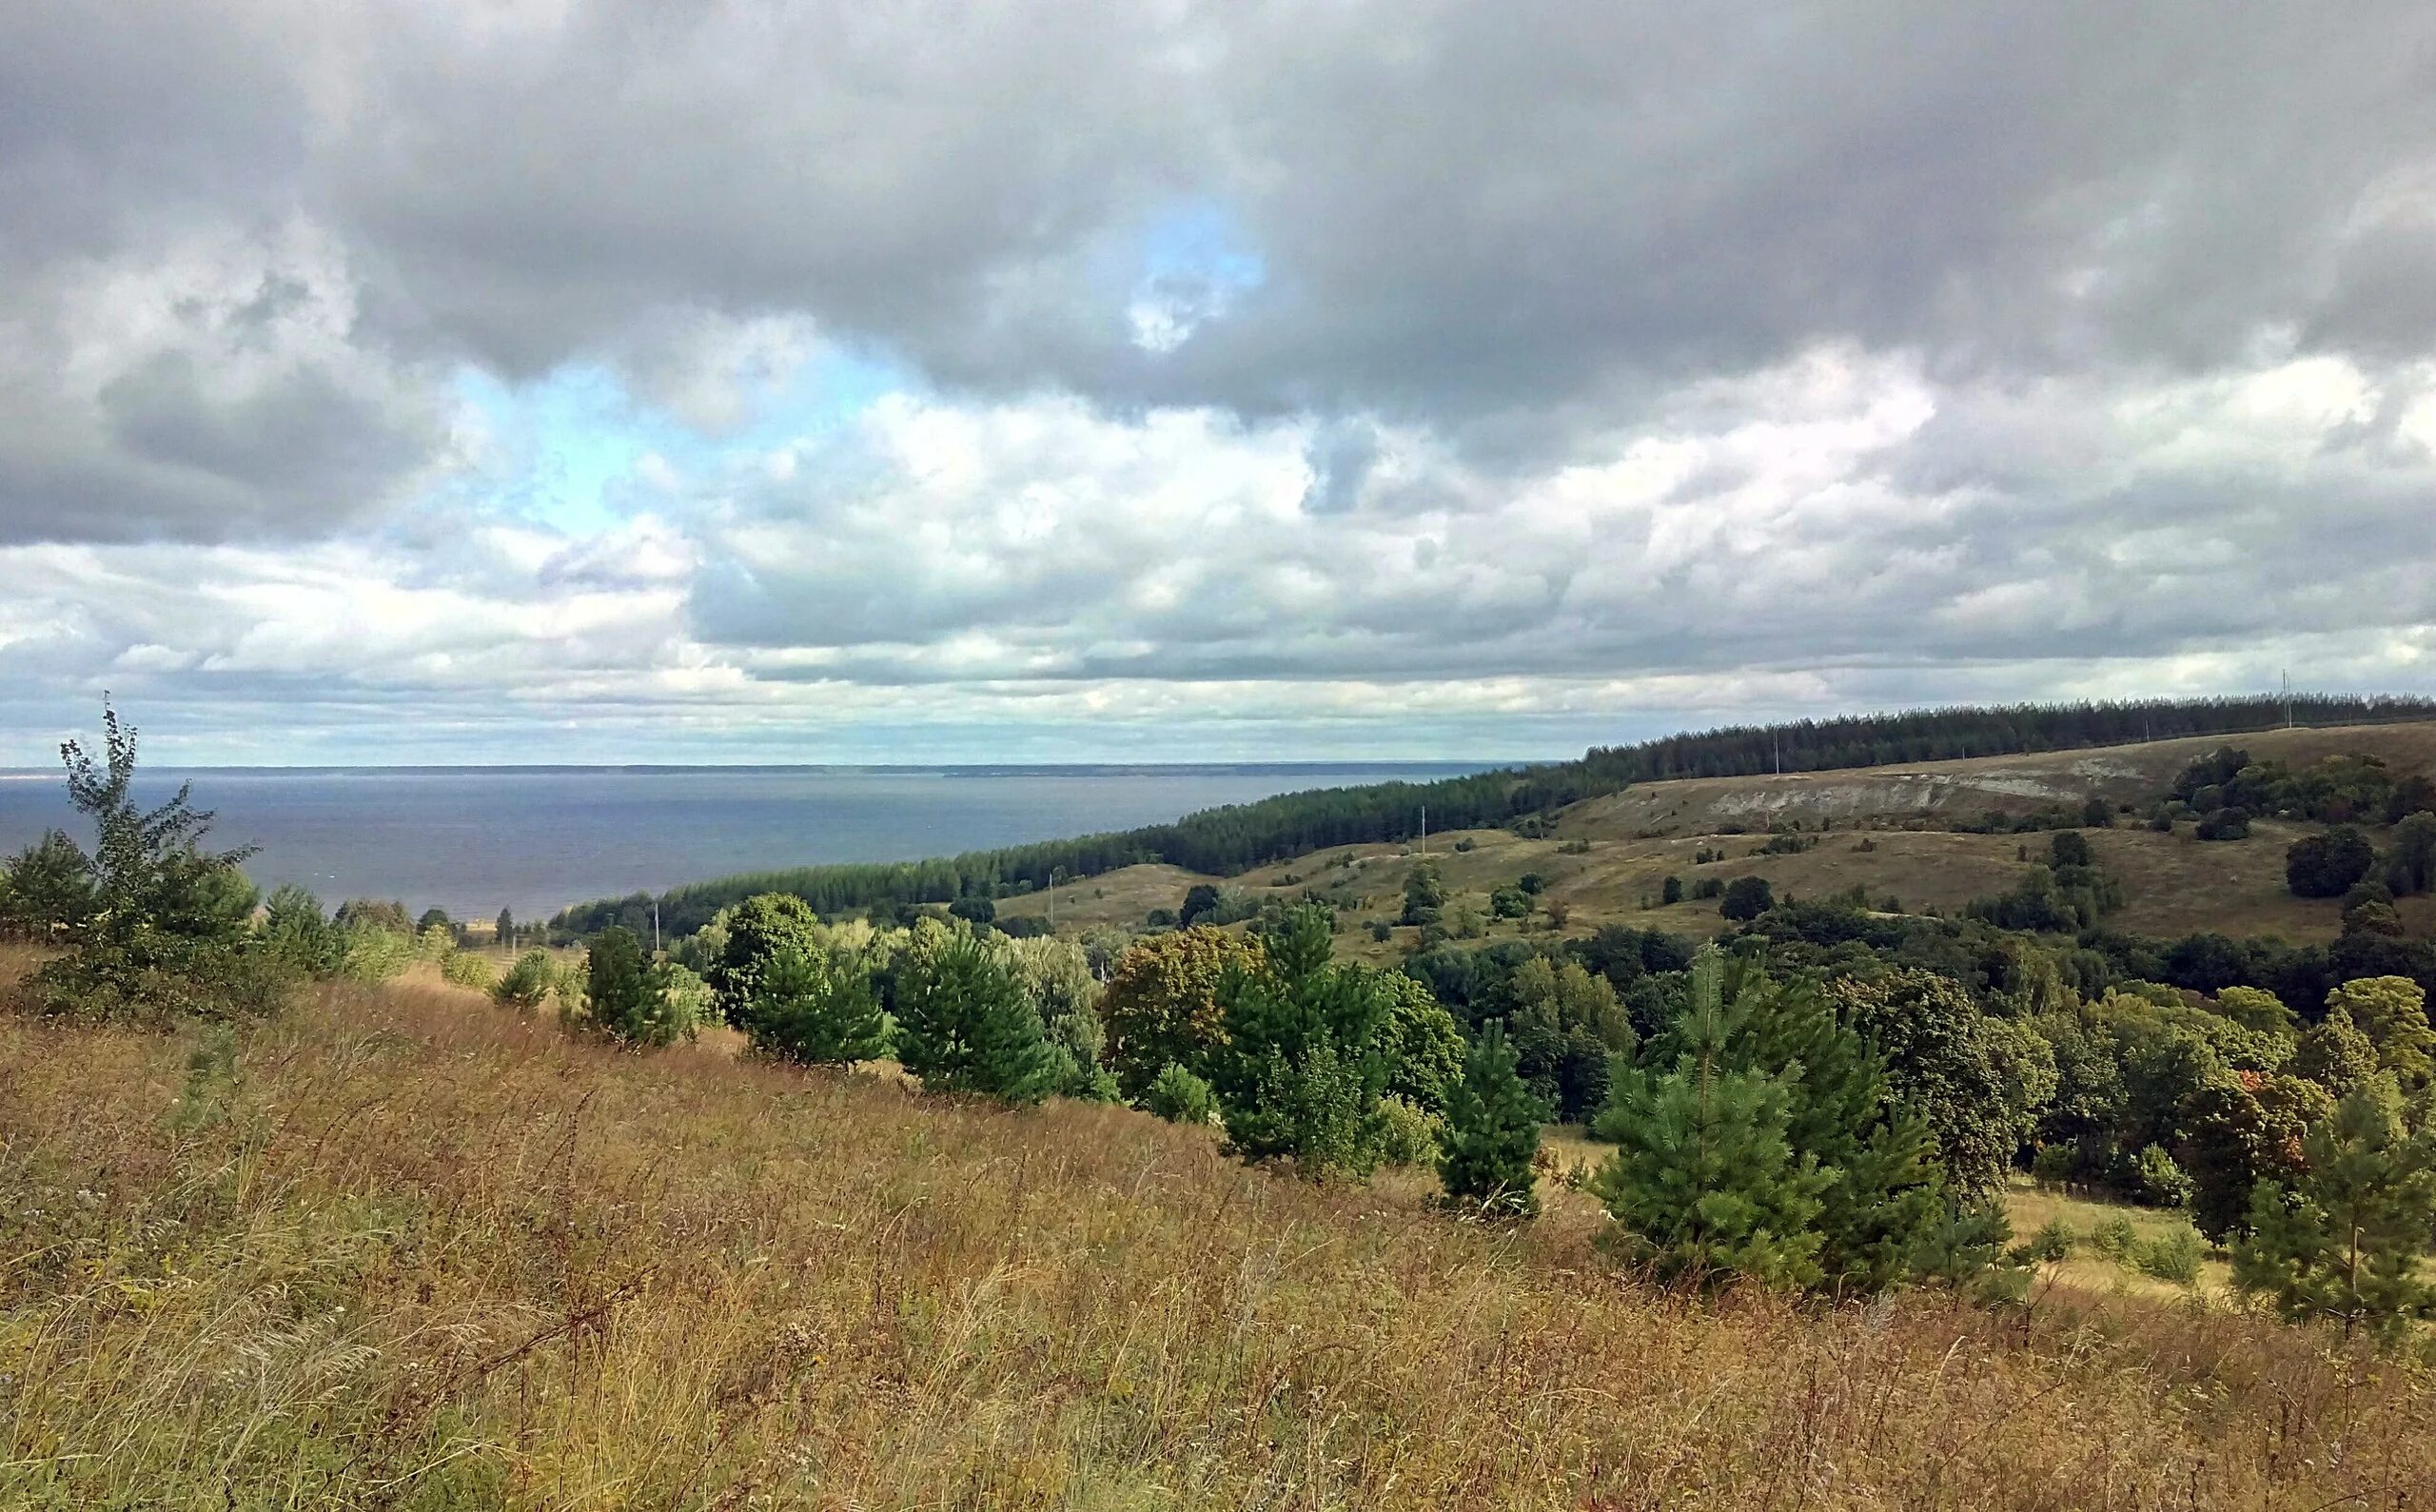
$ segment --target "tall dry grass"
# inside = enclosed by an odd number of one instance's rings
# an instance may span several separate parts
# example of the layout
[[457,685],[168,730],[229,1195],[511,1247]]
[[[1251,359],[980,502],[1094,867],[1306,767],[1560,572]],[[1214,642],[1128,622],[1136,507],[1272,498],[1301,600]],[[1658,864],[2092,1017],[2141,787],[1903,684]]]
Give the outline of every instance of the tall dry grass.
[[2436,1490],[2426,1381],[2262,1321],[2175,1307],[1999,1315],[1924,1297],[1838,1310],[1751,1298],[1707,1307],[1622,1281],[1588,1246],[1590,1216],[1572,1205],[1519,1235],[1463,1228],[1430,1214],[1406,1186],[1324,1191],[1234,1168],[1202,1135],[1123,1111],[1064,1105],[1024,1114],[949,1105],[871,1078],[809,1075],[695,1051],[621,1055],[435,985],[336,990],[238,1047],[232,1075],[202,1040],[0,1021],[0,1503],[13,1507],[1474,1507],[2076,1508],[2421,1506]]

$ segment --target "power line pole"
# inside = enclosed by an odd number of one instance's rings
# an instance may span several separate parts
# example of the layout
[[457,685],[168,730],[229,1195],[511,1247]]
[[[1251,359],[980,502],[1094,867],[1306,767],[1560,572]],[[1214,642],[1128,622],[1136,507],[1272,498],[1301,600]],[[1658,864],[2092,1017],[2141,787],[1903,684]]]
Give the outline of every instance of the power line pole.
[[661,937],[659,902],[655,896],[653,902],[654,955],[660,953],[662,946]]
[[2285,709],[2285,728],[2289,730],[2294,726],[2294,717],[2289,668],[2283,671],[2282,684],[2283,697]]
[[1427,824],[1427,816],[1426,804],[1422,804],[1420,811],[1420,854],[1426,856]]

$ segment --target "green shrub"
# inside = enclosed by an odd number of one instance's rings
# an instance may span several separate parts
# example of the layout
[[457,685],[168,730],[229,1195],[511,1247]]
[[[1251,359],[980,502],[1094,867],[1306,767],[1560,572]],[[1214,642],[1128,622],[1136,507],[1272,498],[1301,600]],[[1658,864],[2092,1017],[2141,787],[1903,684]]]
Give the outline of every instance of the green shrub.
[[787,944],[760,972],[756,992],[738,1025],[760,1053],[807,1064],[846,1065],[886,1056],[893,1045],[893,1028],[873,992],[871,977],[862,961],[811,944]]
[[2164,1235],[2139,1244],[2132,1251],[2132,1263],[2138,1270],[2154,1277],[2187,1286],[2197,1284],[2207,1246],[2194,1227],[2181,1226]]
[[400,973],[416,959],[415,940],[407,934],[378,926],[363,925],[349,929],[340,974],[353,981],[370,985],[384,981]]
[[2074,1231],[2063,1219],[2051,1219],[2022,1246],[2026,1258],[2039,1262],[2053,1263],[2068,1259],[2076,1242]]
[[1457,1210],[1484,1216],[1527,1217],[1537,1212],[1536,1174],[1540,1156],[1540,1103],[1518,1075],[1518,1055],[1506,1041],[1502,1019],[1484,1024],[1465,1057],[1463,1075],[1449,1092],[1440,1139],[1439,1172],[1446,1203]]
[[559,986],[559,974],[546,952],[535,949],[519,957],[490,990],[495,1002],[521,1012],[534,1011]]
[[2101,1221],[2092,1230],[2089,1242],[2094,1250],[2110,1259],[2122,1260],[2131,1254],[2139,1242],[2137,1229],[2128,1216],[2117,1214]]
[[2179,1208],[2190,1202],[2193,1188],[2190,1177],[2163,1148],[2149,1144],[2134,1157],[2119,1161],[2113,1183],[2131,1200],[2150,1207]]
[[456,951],[442,957],[440,965],[443,979],[455,985],[486,991],[495,984],[497,973],[488,960],[483,956]]
[[1414,1167],[1434,1164],[1438,1157],[1438,1121],[1402,1097],[1391,1094],[1381,1097],[1378,1109],[1381,1128],[1381,1152],[1385,1165]]
[[1205,1127],[1214,1120],[1217,1109],[1215,1094],[1208,1082],[1183,1066],[1170,1063],[1156,1076],[1143,1097],[1144,1109],[1168,1122]]
[[2071,1143],[2057,1142],[2040,1146],[2033,1154],[2032,1162],[2032,1174],[2036,1181],[2045,1186],[2063,1186],[2071,1184],[2078,1173],[2079,1152]]

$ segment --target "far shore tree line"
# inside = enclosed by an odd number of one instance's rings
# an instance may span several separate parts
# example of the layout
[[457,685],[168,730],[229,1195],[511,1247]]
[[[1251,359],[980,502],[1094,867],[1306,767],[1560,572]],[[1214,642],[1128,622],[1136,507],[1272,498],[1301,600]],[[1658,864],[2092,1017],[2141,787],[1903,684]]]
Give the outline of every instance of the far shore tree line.
[[[2001,1299],[2072,1238],[2009,1233],[1998,1198],[2015,1176],[2177,1209],[2230,1256],[2236,1286],[2289,1316],[2390,1342],[2436,1308],[2425,1255],[2436,1233],[2436,1047],[2417,942],[2388,933],[2367,898],[2336,946],[2302,949],[2205,936],[2160,946],[2106,930],[2104,840],[2059,833],[2021,895],[2056,905],[2027,922],[2010,904],[1952,919],[1883,913],[1856,899],[1767,899],[1710,947],[1655,929],[1430,948],[1387,970],[1337,958],[1338,910],[1291,903],[1230,930],[1201,921],[1142,936],[1014,937],[968,912],[889,923],[823,916],[798,896],[764,892],[723,906],[663,955],[620,924],[594,933],[580,969],[530,951],[493,980],[488,961],[458,952],[446,921],[321,905],[293,888],[259,903],[238,853],[206,848],[210,817],[184,793],[147,812],[130,799],[136,736],[107,713],[103,751],[64,750],[71,798],[95,830],[92,850],[75,847],[91,902],[48,927],[56,951],[16,989],[20,1010],[67,1020],[163,1024],[252,1021],[278,1012],[308,979],[378,979],[420,955],[514,1012],[554,1005],[570,1031],[647,1051],[725,1023],[763,1057],[817,1068],[893,1060],[928,1091],[1024,1107],[1053,1097],[1128,1104],[1209,1131],[1240,1158],[1317,1181],[1362,1180],[1386,1165],[1434,1170],[1447,1208],[1474,1221],[1526,1222],[1552,1180],[1577,1185],[1605,1209],[1617,1260],[1654,1278],[1703,1287],[1740,1284],[1847,1296],[1927,1284]],[[1541,1151],[1541,1127],[1555,1118],[1585,1125],[1609,1151],[1586,1172],[1567,1172]],[[24,855],[8,867],[7,896],[24,895]],[[2160,1252],[2160,1274],[2197,1260]],[[37,870],[66,863],[51,840]]]

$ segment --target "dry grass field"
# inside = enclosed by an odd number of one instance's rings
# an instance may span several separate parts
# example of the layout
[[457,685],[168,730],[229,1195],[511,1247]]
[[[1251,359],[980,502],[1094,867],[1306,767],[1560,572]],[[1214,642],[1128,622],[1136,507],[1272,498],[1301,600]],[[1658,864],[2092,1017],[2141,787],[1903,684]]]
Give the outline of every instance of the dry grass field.
[[1206,1135],[1118,1109],[1062,1105],[1018,1113],[943,1102],[871,1077],[808,1074],[691,1050],[624,1054],[495,1011],[475,993],[420,983],[321,990],[294,1014],[234,1044],[0,1018],[0,1504],[11,1507],[1895,1508],[2405,1507],[2436,1488],[2427,1378],[2226,1309],[2115,1294],[1996,1313],[1921,1294],[1860,1310],[1739,1296],[1710,1305],[1637,1285],[1593,1247],[1596,1208],[1561,1191],[1548,1219],[1515,1233],[1460,1226],[1428,1209],[1420,1178],[1322,1189],[1238,1168]]

